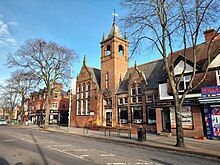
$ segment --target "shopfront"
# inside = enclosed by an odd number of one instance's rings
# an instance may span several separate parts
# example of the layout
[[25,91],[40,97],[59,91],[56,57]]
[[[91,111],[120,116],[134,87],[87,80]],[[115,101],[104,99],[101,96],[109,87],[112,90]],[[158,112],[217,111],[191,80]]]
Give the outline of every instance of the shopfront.
[[206,87],[202,88],[201,92],[202,96],[199,100],[202,105],[203,105],[204,119],[204,125],[205,135],[208,137],[206,138],[220,140],[220,86],[212,86],[210,87]]

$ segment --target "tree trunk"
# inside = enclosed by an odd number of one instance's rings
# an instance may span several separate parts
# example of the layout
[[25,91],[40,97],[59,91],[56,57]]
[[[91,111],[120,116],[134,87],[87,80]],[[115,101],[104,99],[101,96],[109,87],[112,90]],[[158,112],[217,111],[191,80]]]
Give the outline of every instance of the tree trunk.
[[49,128],[49,124],[50,110],[50,92],[51,94],[50,86],[47,92],[46,101],[45,119],[44,129],[48,129]]
[[179,147],[185,147],[184,141],[184,137],[182,123],[182,118],[181,111],[182,107],[178,104],[176,104],[175,107],[176,125],[176,146]]
[[24,99],[25,99],[23,95],[22,94],[21,107],[21,124],[25,123],[24,122],[24,113],[25,115],[24,110]]

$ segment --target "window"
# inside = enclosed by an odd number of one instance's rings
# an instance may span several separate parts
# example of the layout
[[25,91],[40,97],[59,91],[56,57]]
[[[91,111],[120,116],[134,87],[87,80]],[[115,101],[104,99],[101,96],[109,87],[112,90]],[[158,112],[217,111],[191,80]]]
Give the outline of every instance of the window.
[[111,54],[111,47],[112,46],[108,45],[107,44],[106,53],[107,56]]
[[135,88],[131,88],[131,95],[136,95],[136,89]]
[[106,82],[105,85],[106,83],[106,88],[109,88],[109,73],[107,72],[105,76],[105,80]]
[[136,96],[132,96],[134,97],[131,97],[131,103],[136,103]]
[[128,121],[128,112],[127,108],[119,108],[119,115],[118,113],[119,119],[119,123],[127,123]]
[[217,85],[220,85],[220,70],[218,70],[217,69],[216,74]]
[[146,102],[148,103],[153,101],[153,96],[151,95],[147,95],[146,98]]
[[122,56],[123,54],[124,56],[124,50],[122,45],[119,45],[118,48],[118,54]]
[[128,102],[128,98],[126,96],[124,99],[124,103],[127,104]]
[[53,102],[52,107],[55,109],[59,108],[58,107],[58,103],[57,102]]
[[159,95],[153,95],[154,99],[154,101],[160,100],[159,99]]
[[58,98],[58,93],[56,91],[54,94],[54,98]]
[[122,105],[123,103],[123,98],[119,98],[118,101],[119,101],[119,105]]
[[185,89],[187,89],[188,86],[191,78],[191,76],[184,76],[180,83],[179,88],[180,92],[181,91]]
[[142,123],[142,107],[132,107],[133,117],[133,122],[138,124]]
[[147,108],[147,124],[150,125],[155,125],[156,123],[156,110],[153,108],[149,106],[147,106],[146,110]]
[[140,96],[136,98],[139,98],[137,99],[140,104],[142,101],[142,97]]
[[142,89],[143,88],[139,87],[137,89],[137,94],[140,95],[142,94]]

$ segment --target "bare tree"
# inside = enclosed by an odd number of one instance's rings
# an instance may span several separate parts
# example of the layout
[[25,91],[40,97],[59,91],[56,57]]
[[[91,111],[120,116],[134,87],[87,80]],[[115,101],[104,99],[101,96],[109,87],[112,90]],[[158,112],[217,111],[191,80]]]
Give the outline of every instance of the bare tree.
[[8,112],[10,115],[18,104],[19,102],[18,94],[16,93],[14,93],[10,90],[12,89],[4,88],[1,86],[1,90],[2,92],[0,96],[0,106],[3,110],[3,114],[5,114],[5,112]]
[[[205,79],[212,56],[215,51],[210,51],[214,47],[212,42],[214,38],[212,38],[210,43],[207,46],[207,52],[203,54],[207,56],[207,64],[202,78],[197,83],[193,83],[197,72],[197,54],[199,47],[196,45],[201,41],[202,31],[206,26],[213,25],[215,24],[218,17],[219,9],[219,0],[141,0],[123,0],[121,3],[127,12],[126,16],[122,20],[125,27],[129,32],[133,42],[132,54],[134,54],[136,50],[152,47],[162,56],[167,73],[168,80],[171,86],[172,91],[175,104],[176,126],[176,134],[177,139],[176,146],[183,147],[184,145],[184,137],[183,132],[181,110],[182,112],[182,104],[187,94],[198,86]],[[180,84],[186,70],[186,62],[188,54],[187,50],[190,46],[191,50],[191,58],[193,62],[193,70],[190,79],[189,84],[180,95]],[[175,50],[183,50],[180,52],[185,59],[184,68],[181,74],[176,77],[174,70],[174,60]]]
[[73,63],[76,60],[77,56],[74,51],[66,48],[66,47],[58,45],[57,43],[51,42],[47,42],[41,39],[37,39],[33,40],[29,40],[18,50],[13,54],[8,55],[8,65],[12,67],[17,67],[22,69],[33,74],[38,78],[37,80],[46,87],[46,103],[45,128],[48,128],[49,124],[50,104],[51,95],[56,82],[62,82],[66,84],[67,80],[70,76],[70,70]]
[[17,70],[12,73],[10,78],[5,81],[5,83],[4,87],[6,90],[10,90],[11,93],[15,95],[16,93],[21,103],[21,117],[22,117],[21,121],[23,122],[24,108],[24,104],[25,100],[37,84],[37,77],[32,73],[34,72],[26,72],[23,70]]

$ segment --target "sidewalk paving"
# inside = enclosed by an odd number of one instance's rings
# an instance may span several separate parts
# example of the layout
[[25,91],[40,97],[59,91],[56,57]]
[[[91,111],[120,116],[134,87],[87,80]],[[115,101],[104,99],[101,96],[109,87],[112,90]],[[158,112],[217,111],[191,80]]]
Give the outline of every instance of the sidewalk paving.
[[[152,134],[147,133],[146,137],[146,141],[140,143],[137,139],[137,134],[133,134],[131,135],[131,139],[128,138],[128,134],[126,133],[121,133],[121,137],[118,137],[116,132],[112,132],[110,136],[106,136],[104,135],[104,131],[88,130],[88,132],[87,132],[82,128],[70,127],[69,132],[67,127],[62,127],[52,126],[54,127],[50,127],[47,131],[57,132],[61,132],[87,137],[100,139],[109,141],[118,142],[131,145],[137,145],[140,147],[147,147],[151,148],[167,150],[176,152],[184,154],[192,154],[201,156],[212,157],[219,159],[220,159],[220,141],[210,140],[199,140],[191,138],[184,138],[185,140],[185,146],[187,146],[183,148],[177,147],[175,146],[176,142],[176,138],[177,137],[173,136],[168,137],[160,135]],[[29,128],[38,129],[39,129],[39,127],[35,125],[30,125]]]

